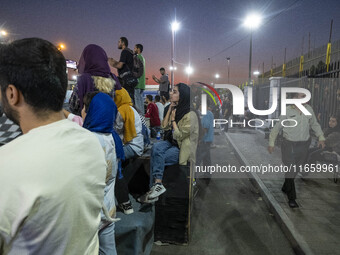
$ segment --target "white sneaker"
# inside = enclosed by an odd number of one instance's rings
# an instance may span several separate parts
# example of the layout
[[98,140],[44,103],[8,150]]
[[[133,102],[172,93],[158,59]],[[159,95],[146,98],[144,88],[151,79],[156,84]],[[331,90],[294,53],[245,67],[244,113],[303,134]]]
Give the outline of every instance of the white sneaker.
[[147,193],[138,198],[137,199],[138,202],[146,204],[154,203],[154,202],[158,201],[158,197],[154,198],[155,199],[150,199],[149,196],[150,192],[147,192]]
[[165,192],[166,191],[165,187],[161,184],[159,183],[155,183],[157,184],[154,184],[152,188],[150,190],[149,199],[153,199],[159,196]]

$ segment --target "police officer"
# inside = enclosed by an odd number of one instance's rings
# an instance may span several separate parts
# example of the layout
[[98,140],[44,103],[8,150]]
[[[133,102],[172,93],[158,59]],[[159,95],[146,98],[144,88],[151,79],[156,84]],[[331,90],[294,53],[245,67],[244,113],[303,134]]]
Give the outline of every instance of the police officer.
[[[298,166],[303,164],[307,155],[308,150],[310,143],[310,136],[309,132],[311,128],[319,139],[318,146],[325,147],[325,139],[321,128],[317,120],[313,110],[307,103],[303,105],[311,115],[305,115],[294,105],[287,106],[285,115],[280,116],[280,121],[276,123],[271,132],[269,138],[269,143],[268,150],[271,154],[274,150],[274,146],[277,136],[282,129],[283,133],[283,141],[281,147],[282,160],[283,164],[290,167],[290,172],[285,173],[285,181],[281,191],[287,194],[289,201],[288,203],[291,208],[295,208],[299,207],[295,200],[296,198],[296,193],[294,179],[297,174],[299,169]],[[300,99],[304,97],[304,93],[294,93],[292,98],[298,98]],[[286,119],[292,119],[296,121],[290,121],[286,120],[284,126],[280,123]]]

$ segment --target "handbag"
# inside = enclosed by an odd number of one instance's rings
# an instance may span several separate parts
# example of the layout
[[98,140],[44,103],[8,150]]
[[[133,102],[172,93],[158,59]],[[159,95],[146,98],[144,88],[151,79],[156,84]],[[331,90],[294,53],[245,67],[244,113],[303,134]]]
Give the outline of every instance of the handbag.
[[132,88],[134,89],[138,84],[138,79],[131,73],[133,72],[128,71],[121,75],[121,78],[123,82],[123,87],[126,88]]

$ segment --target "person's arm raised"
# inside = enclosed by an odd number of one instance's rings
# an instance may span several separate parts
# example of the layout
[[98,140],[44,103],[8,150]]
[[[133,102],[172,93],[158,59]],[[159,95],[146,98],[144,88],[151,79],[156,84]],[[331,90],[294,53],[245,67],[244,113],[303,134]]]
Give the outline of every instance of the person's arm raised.
[[163,118],[162,125],[163,128],[167,127],[169,125],[170,117],[172,111],[174,107],[175,106],[171,103],[165,117]]
[[109,58],[108,61],[109,65],[115,68],[119,69],[123,68],[124,63],[123,62],[119,62],[113,59],[114,58]]

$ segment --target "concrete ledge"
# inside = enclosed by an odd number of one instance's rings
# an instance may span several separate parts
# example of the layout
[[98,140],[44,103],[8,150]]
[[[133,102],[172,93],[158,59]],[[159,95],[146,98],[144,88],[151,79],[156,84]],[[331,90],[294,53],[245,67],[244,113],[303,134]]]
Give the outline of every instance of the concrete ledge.
[[[260,178],[257,174],[253,173],[248,173],[251,182],[260,192],[266,204],[270,210],[274,215],[275,218],[279,224],[284,233],[290,242],[296,254],[305,254],[310,255],[314,254],[307,243],[301,235],[297,231],[292,222],[287,215]],[[224,133],[232,146],[239,161],[244,165],[250,165],[246,158],[244,156],[239,150],[230,137],[227,133]]]

